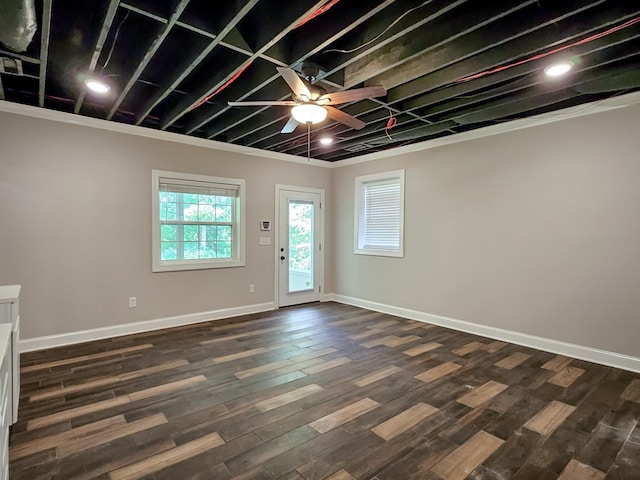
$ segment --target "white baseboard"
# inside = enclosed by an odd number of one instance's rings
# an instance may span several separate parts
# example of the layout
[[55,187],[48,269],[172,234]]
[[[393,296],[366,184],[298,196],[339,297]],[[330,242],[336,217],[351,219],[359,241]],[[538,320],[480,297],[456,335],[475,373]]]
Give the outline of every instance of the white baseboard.
[[515,344],[533,348],[582,360],[635,372],[640,372],[640,358],[546,338],[455,319],[404,308],[336,294],[325,294],[322,301],[333,301],[401,317],[419,321]]
[[20,352],[26,352],[103,339],[150,331],[227,318],[270,311],[275,309],[275,302],[266,303],[208,311],[131,323],[55,335],[24,339],[20,340]]

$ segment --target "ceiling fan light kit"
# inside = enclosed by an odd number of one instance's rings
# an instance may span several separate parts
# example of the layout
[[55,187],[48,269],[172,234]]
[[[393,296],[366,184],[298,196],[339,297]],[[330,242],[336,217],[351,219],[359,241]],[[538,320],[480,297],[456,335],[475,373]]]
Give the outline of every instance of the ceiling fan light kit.
[[312,84],[318,74],[318,69],[303,65],[302,72],[306,79],[301,78],[299,74],[291,68],[277,67],[278,72],[288,85],[292,92],[292,100],[254,101],[228,102],[228,106],[292,106],[291,117],[282,129],[281,133],[292,133],[299,124],[310,126],[324,121],[327,117],[334,121],[354,129],[359,130],[365,127],[365,123],[349,114],[332,106],[356,102],[386,95],[386,88],[379,86],[374,86],[328,93],[322,86]]
[[327,110],[321,106],[310,103],[293,106],[291,112],[293,117],[298,123],[305,124],[316,124],[325,120],[327,116]]

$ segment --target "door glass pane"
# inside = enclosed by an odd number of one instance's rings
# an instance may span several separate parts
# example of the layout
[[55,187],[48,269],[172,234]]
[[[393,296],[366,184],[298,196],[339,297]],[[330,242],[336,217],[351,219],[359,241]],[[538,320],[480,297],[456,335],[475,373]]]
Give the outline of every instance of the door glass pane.
[[314,250],[313,241],[314,236],[313,225],[314,205],[312,201],[296,200],[290,200],[288,212],[289,224],[289,229],[288,233],[289,237],[289,266],[288,270],[289,284],[289,292],[295,292],[314,289],[313,263],[314,261],[313,254]]

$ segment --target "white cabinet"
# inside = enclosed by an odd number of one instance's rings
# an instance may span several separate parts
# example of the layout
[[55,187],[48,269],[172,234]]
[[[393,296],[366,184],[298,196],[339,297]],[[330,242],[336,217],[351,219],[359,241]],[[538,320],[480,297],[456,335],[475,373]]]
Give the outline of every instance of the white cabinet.
[[10,383],[9,388],[11,400],[8,407],[9,410],[10,424],[16,423],[18,415],[18,408],[20,385],[20,363],[19,348],[20,328],[19,303],[20,285],[14,285],[12,286],[0,286],[0,324],[6,324],[10,325],[11,333],[8,346],[8,350],[10,374]]
[[0,324],[0,479],[5,480],[9,478],[8,467],[9,469],[9,458],[8,454],[9,442],[9,426],[13,423],[11,413],[12,401],[11,394],[12,390],[11,379],[11,348],[12,326],[9,324]]

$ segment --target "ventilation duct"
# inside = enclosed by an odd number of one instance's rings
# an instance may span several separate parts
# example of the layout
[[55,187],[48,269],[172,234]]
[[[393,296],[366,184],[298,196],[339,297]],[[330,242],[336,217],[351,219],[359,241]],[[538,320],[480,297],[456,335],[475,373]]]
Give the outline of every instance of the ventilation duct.
[[17,52],[22,52],[26,50],[31,42],[37,30],[37,23],[34,0],[0,0],[0,42],[10,49]]

